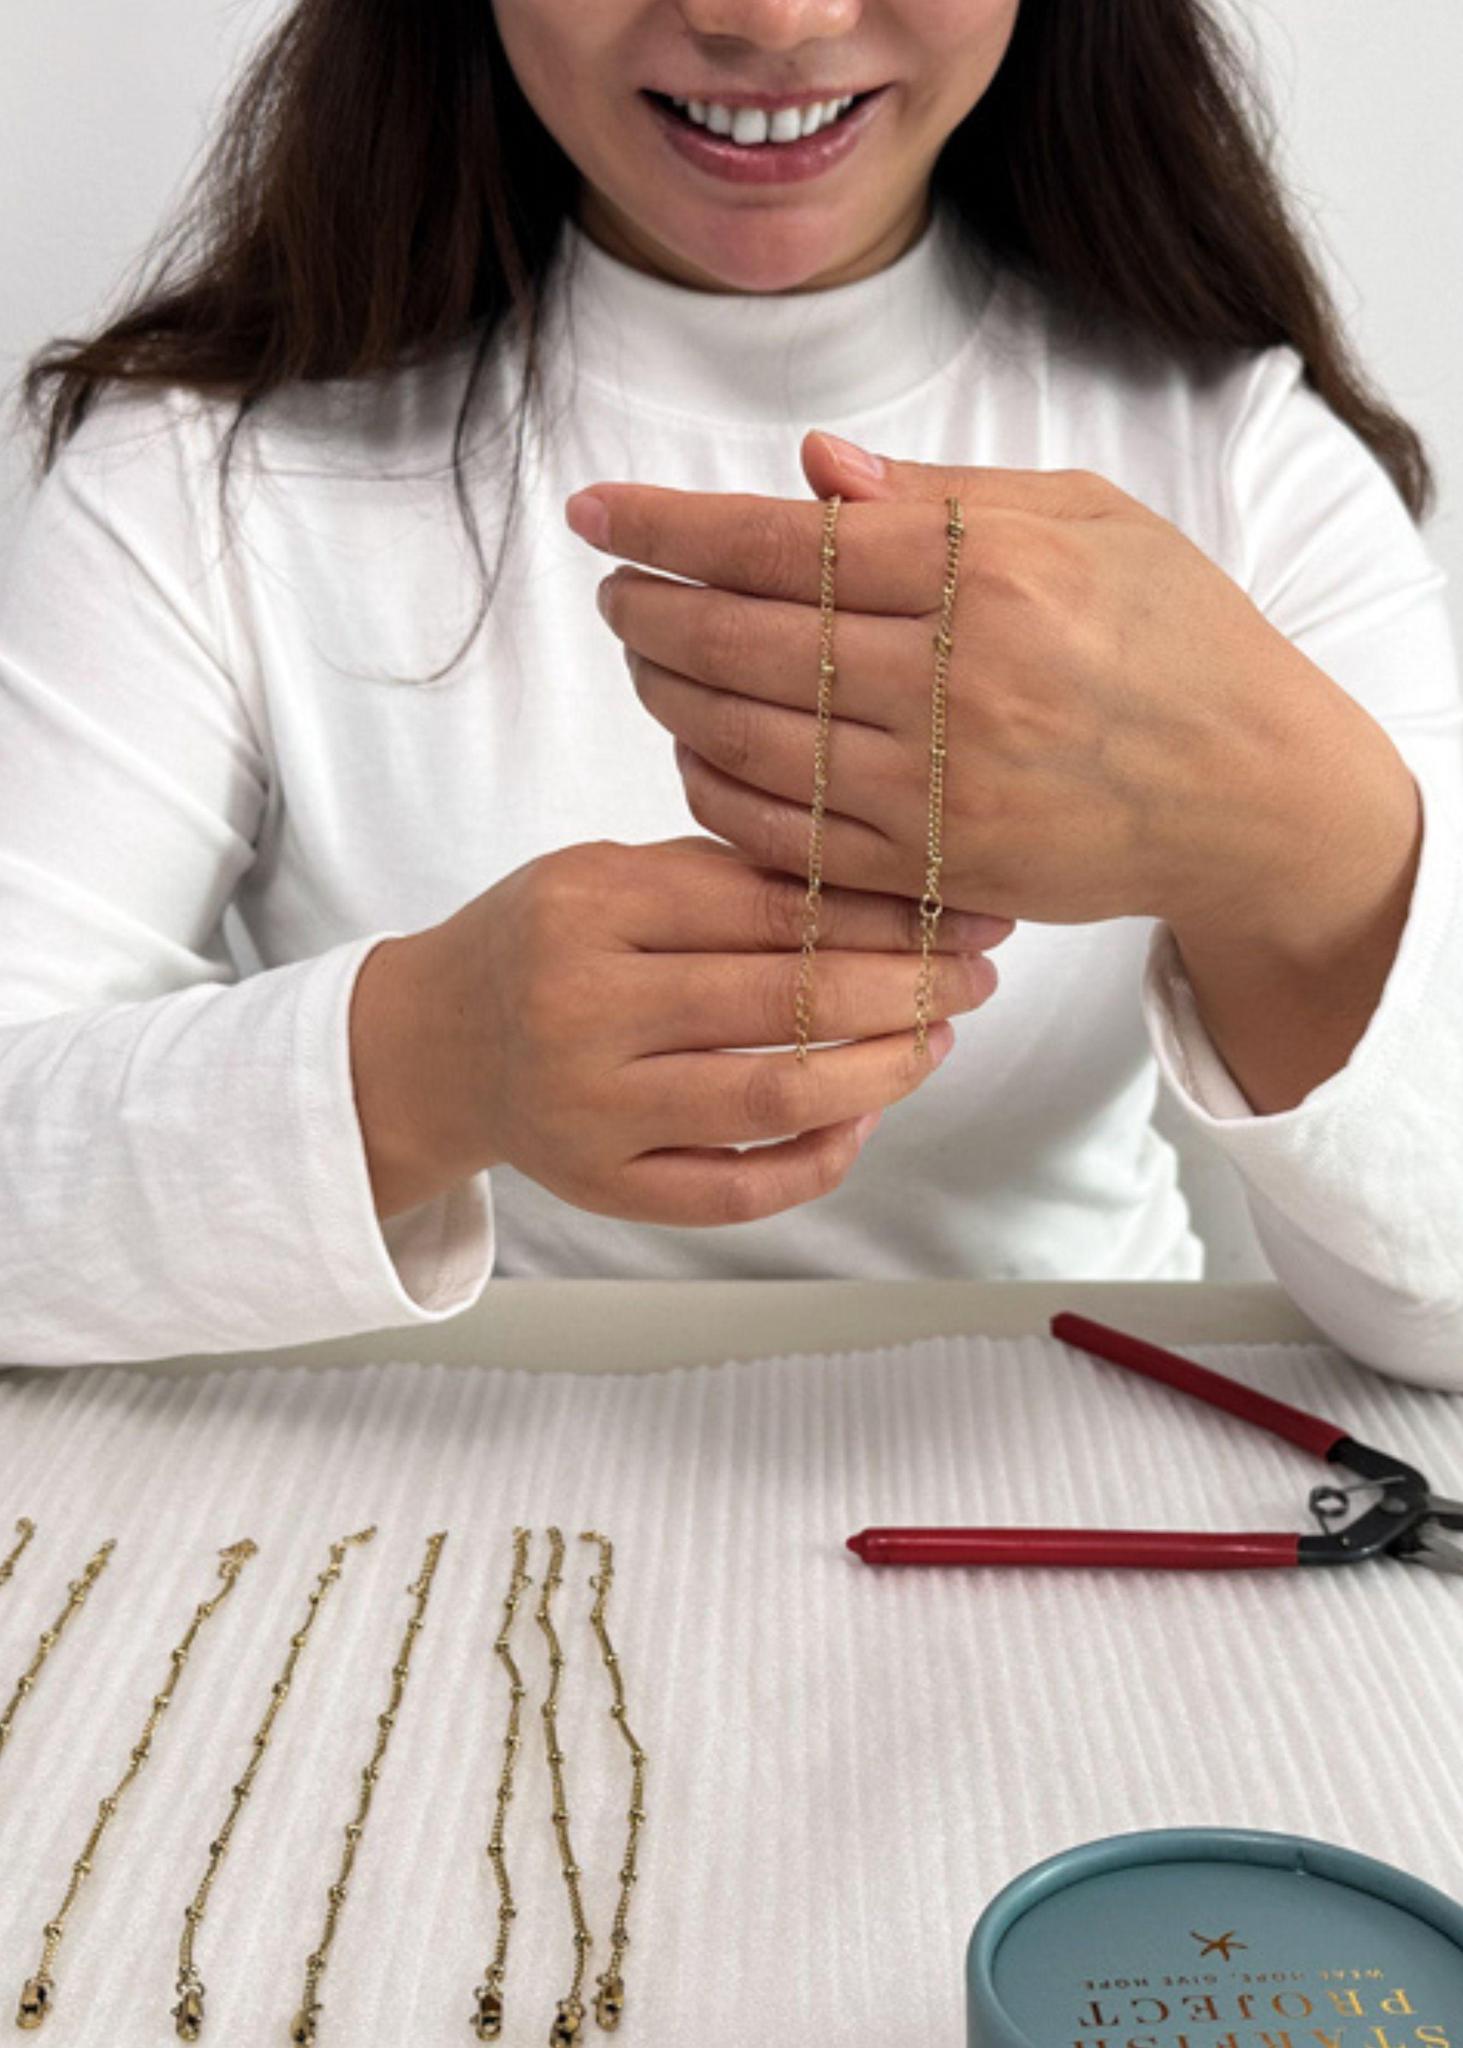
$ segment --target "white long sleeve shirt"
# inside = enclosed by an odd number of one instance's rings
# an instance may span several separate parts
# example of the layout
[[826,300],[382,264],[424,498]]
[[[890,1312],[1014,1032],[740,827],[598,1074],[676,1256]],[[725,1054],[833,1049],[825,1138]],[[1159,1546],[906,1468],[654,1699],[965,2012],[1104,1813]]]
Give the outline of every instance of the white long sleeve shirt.
[[[1463,713],[1440,570],[1376,459],[1309,389],[1288,346],[1243,355],[1209,380],[1120,343],[1076,340],[1034,288],[969,258],[940,210],[919,241],[882,273],[828,291],[766,296],[696,292],[634,270],[567,223],[550,292],[547,426],[525,442],[521,504],[494,601],[470,653],[442,684],[412,683],[454,654],[476,611],[477,578],[451,486],[451,445],[469,347],[386,377],[279,392],[241,430],[230,497],[239,532],[225,552],[214,465],[231,406],[186,393],[108,393],[30,499],[0,582],[0,1361],[55,1365],[275,1346],[452,1316],[496,1278],[518,1275],[1199,1278],[1204,1268],[1169,1146],[1149,1121],[1160,1081],[1240,1175],[1267,1258],[1298,1304],[1353,1358],[1409,1380],[1463,1389]],[[504,1164],[382,1224],[375,1217],[351,1082],[347,1022],[354,976],[375,943],[438,921],[534,855],[596,837],[643,843],[695,831],[666,732],[643,709],[593,593],[609,563],[566,528],[564,498],[595,479],[808,497],[797,446],[812,425],[916,461],[1097,470],[1177,524],[1391,734],[1422,790],[1425,834],[1410,915],[1379,1006],[1347,1064],[1287,1112],[1256,1116],[1205,1033],[1170,930],[1146,917],[1070,926],[1022,922],[999,951],[1000,984],[937,1073],[891,1110],[843,1185],[813,1204],[719,1231],[643,1225],[579,1211]],[[469,440],[467,479],[491,568],[506,505],[521,357],[513,334],[496,354]],[[231,903],[262,966],[242,975],[220,924]]]

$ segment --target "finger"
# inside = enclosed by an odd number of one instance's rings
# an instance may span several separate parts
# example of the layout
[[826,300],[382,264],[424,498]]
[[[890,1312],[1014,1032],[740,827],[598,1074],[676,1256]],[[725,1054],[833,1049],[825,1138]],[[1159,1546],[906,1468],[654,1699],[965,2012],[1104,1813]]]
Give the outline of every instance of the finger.
[[865,1137],[851,1120],[748,1152],[695,1148],[646,1153],[626,1164],[620,1180],[633,1210],[617,1203],[615,1214],[632,1214],[634,1220],[692,1227],[716,1227],[755,1220],[799,1206],[830,1192],[842,1182],[860,1154]]
[[791,1050],[775,1052],[700,1051],[659,1053],[628,1063],[618,1077],[617,1109],[642,1112],[647,1146],[726,1145],[785,1137],[877,1109],[914,1091],[931,1073],[937,1057],[953,1040],[953,1026],[945,1019],[929,1025],[926,1054],[917,1052],[913,1029],[839,1045],[816,1046],[804,1062]]
[[[765,703],[689,680],[637,655],[632,657],[632,675],[637,695],[651,716],[700,757],[745,786],[811,806],[818,721],[813,713]],[[913,773],[910,751],[890,735],[834,716],[830,721],[827,755],[827,778],[842,794],[841,810],[851,812],[856,794],[858,816],[881,832],[898,827],[925,791],[925,768]]]
[[[647,1052],[791,1045],[797,1036],[797,995],[802,965],[800,952],[764,955],[702,953],[686,955],[661,954],[638,962],[630,1009],[619,1011],[629,1041]],[[836,952],[821,946],[813,961],[810,1034],[814,1040],[864,1039],[901,1031],[914,1017],[915,994],[922,963],[918,945],[909,953]],[[971,1011],[987,1001],[997,986],[997,968],[982,952],[932,956],[930,1015],[944,1017]]]
[[[795,875],[807,873],[810,822],[808,806],[755,790],[729,776],[678,742],[676,755],[690,812],[707,830],[731,842],[750,859]],[[843,885],[861,890],[882,890],[918,899],[924,887],[923,853],[912,845],[902,847],[874,827],[828,809],[823,818],[823,870],[837,874]]]
[[[749,596],[653,575],[622,566],[601,587],[604,617],[627,651],[693,680],[767,702],[816,709],[822,646],[821,607]],[[832,629],[833,702],[841,718],[857,720],[879,730],[898,730],[925,715],[933,657],[929,621],[849,611],[840,597]]]
[[[783,953],[800,951],[807,896],[806,881],[779,868],[760,865],[723,839],[689,835],[635,849],[638,863],[660,854],[665,859],[664,882],[643,892],[625,887],[617,900],[617,932],[645,953],[673,952]],[[818,895],[818,943],[828,948],[905,954],[920,945],[918,899],[824,884]],[[1015,927],[1010,918],[945,911],[938,924],[935,948],[946,953],[998,945]],[[693,890],[687,886],[688,854],[704,857],[706,887]]]
[[[817,606],[821,590],[824,500],[797,501],[747,493],[703,493],[641,483],[594,484],[592,493],[608,507],[610,530],[606,554],[730,591]],[[837,608],[916,617],[939,610],[946,567],[948,513],[943,500],[843,501],[836,518],[834,576]],[[962,500],[964,550],[978,555],[984,535],[1003,536],[1044,523],[1039,513],[970,506]]]

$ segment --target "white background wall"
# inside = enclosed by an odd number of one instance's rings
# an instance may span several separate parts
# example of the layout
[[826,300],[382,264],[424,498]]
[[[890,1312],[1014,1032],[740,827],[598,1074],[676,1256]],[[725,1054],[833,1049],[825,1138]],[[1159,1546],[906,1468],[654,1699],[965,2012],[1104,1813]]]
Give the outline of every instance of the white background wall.
[[[1463,475],[1463,400],[1457,366],[1463,335],[1463,131],[1456,90],[1463,73],[1463,8],[1451,0],[1225,0],[1255,54],[1279,123],[1280,161],[1305,210],[1346,317],[1389,399],[1425,433],[1441,476],[1440,510],[1427,530],[1430,546],[1463,588],[1459,480]],[[70,0],[66,7],[8,7],[0,79],[0,378],[8,402],[23,358],[51,337],[87,331],[108,307],[194,165],[241,57],[279,11],[278,0]],[[1229,1169],[1202,1149],[1185,1151],[1184,1176],[1217,1278],[1246,1278],[1267,1272]],[[0,440],[0,555],[28,483],[29,448],[13,435]],[[1177,1135],[1166,1112],[1159,1125]]]

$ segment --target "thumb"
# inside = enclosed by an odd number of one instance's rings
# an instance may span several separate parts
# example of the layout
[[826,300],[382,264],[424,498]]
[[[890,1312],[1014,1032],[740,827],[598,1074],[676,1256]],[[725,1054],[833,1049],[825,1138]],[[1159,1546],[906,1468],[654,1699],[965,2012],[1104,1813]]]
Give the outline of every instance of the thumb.
[[825,499],[836,493],[850,500],[942,500],[959,489],[962,477],[968,491],[972,473],[881,456],[824,431],[811,429],[803,438],[800,451],[806,478],[817,496]]

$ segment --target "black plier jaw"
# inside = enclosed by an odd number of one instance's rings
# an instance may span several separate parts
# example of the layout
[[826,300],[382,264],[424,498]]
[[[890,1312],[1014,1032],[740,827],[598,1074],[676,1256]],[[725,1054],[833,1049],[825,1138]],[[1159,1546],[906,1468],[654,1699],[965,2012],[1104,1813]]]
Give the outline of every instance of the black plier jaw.
[[1373,1506],[1350,1522],[1341,1524],[1351,1489],[1323,1485],[1312,1490],[1308,1506],[1324,1533],[1300,1538],[1298,1563],[1314,1565],[1333,1565],[1360,1562],[1388,1555],[1406,1557],[1423,1548],[1423,1538],[1435,1508],[1427,1479],[1414,1468],[1373,1447],[1343,1435],[1328,1454],[1328,1460],[1356,1474],[1370,1489],[1380,1488],[1380,1497]]

